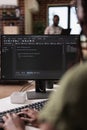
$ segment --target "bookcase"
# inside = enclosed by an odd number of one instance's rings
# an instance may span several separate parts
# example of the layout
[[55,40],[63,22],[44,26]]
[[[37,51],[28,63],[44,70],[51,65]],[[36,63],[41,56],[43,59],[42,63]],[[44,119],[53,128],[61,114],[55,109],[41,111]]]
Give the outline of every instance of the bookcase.
[[5,34],[3,33],[7,34],[5,33],[10,34],[11,30],[15,30],[13,31],[15,32],[11,31],[14,32],[11,34],[16,34],[16,31],[18,35],[20,32],[20,22],[21,24],[20,12],[19,8],[15,6],[1,6],[0,9],[0,34]]

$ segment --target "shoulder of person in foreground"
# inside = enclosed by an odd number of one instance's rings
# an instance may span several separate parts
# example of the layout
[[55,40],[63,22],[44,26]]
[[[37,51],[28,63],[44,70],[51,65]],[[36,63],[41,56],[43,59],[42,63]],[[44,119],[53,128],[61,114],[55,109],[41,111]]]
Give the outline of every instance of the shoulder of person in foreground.
[[[86,117],[87,118],[87,114],[85,112],[87,111],[87,106],[84,106],[87,104],[84,99],[87,99],[87,63],[83,63],[78,65],[77,65],[73,67],[68,71],[66,73],[62,78],[60,82],[60,87],[56,90],[58,91],[53,92],[51,96],[50,97],[48,102],[44,108],[41,112],[39,116],[39,120],[42,122],[48,122],[54,126],[54,128],[56,128],[60,129],[61,127],[64,128],[69,128],[71,129],[72,124],[78,123],[80,124],[84,121],[81,121],[86,119],[82,117]],[[79,119],[78,122],[73,122],[77,120],[78,118]],[[70,113],[70,116],[74,115],[74,117],[70,117],[69,116]],[[76,120],[72,120],[73,118],[77,119]],[[84,113],[84,107],[86,108]],[[86,116],[84,115],[86,114]],[[83,126],[85,126],[84,124]],[[61,130],[63,130],[62,128]],[[72,109],[73,108],[75,109]],[[86,121],[87,123],[87,120]]]

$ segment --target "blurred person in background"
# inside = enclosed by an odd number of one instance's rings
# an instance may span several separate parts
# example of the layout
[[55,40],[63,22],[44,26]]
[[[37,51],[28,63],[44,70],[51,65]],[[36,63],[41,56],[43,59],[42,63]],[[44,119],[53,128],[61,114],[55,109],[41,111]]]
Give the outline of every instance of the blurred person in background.
[[44,34],[61,34],[62,33],[62,29],[64,29],[58,25],[59,23],[60,18],[59,17],[58,15],[54,15],[53,20],[53,24],[51,26],[47,26],[44,32]]

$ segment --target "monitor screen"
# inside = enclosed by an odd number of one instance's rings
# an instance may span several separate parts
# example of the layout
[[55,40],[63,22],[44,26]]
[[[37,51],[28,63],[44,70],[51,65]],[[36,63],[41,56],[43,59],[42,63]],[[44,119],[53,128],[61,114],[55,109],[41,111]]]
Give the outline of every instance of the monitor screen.
[[58,79],[62,78],[61,77],[66,71],[68,69],[74,64],[76,63],[76,59],[78,50],[77,46],[77,42],[79,38],[79,35],[2,35],[1,38],[1,79],[4,80],[35,80],[35,91],[31,92],[27,92],[27,95],[28,99],[48,98],[50,91],[46,91],[46,88],[52,88],[54,80]]
[[42,79],[46,80],[50,79],[54,80],[55,79],[60,79],[61,77],[68,68],[75,62],[77,55],[77,40],[79,39],[79,35],[2,35],[1,38],[1,44],[2,42],[1,49],[1,78],[7,80],[15,80],[13,79],[20,80],[29,80],[34,79],[32,80]]

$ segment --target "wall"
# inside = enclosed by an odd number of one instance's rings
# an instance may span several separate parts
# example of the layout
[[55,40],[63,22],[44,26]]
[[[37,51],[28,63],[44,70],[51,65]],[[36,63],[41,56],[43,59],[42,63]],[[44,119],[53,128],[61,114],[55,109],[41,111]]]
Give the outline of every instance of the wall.
[[25,11],[24,0],[18,0],[18,3],[21,11],[21,15],[20,26],[20,33],[23,34],[25,33]]
[[25,0],[25,34],[32,34],[32,25],[33,27],[32,23],[33,19],[32,21],[32,14],[37,12],[39,8],[38,7],[38,2],[35,0]]
[[32,15],[28,8],[28,0],[25,0],[25,34],[31,34],[32,32]]

